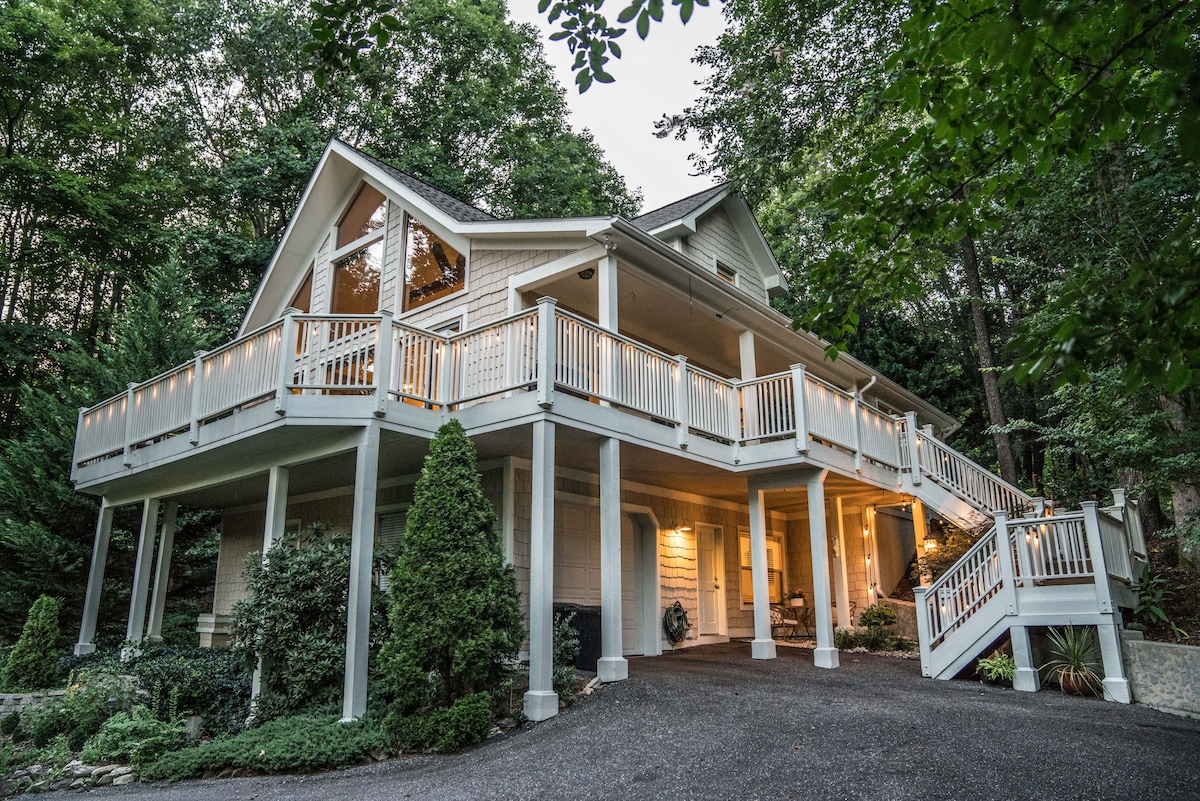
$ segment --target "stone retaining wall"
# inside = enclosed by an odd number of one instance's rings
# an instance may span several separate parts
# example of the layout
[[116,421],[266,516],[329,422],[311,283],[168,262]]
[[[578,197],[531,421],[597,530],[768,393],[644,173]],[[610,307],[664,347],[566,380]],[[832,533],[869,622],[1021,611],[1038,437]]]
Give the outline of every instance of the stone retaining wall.
[[67,690],[52,690],[32,693],[6,693],[0,694],[0,718],[28,706],[38,705],[49,699],[63,697],[67,694]]
[[916,642],[918,638],[918,634],[915,602],[889,598],[880,599],[879,603],[889,606],[897,613],[897,622],[892,627],[894,633]]
[[1129,636],[1132,632],[1126,632],[1122,639],[1124,662],[1134,701],[1165,711],[1200,718],[1200,647],[1148,641]]

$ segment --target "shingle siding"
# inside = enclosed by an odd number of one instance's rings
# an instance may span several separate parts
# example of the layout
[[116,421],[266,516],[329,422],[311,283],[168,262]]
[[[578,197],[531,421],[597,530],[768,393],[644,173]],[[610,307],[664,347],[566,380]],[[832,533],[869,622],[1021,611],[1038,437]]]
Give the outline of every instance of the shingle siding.
[[684,251],[686,255],[712,270],[714,257],[738,273],[738,286],[746,293],[765,301],[767,297],[761,276],[727,212],[722,208],[716,208],[698,221],[696,233],[689,235]]

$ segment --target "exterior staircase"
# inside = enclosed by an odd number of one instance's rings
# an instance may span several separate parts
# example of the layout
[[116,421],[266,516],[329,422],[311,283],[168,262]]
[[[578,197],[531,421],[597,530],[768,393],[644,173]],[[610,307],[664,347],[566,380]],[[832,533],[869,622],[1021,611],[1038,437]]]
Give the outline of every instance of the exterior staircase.
[[1033,498],[936,439],[928,429],[917,430],[909,418],[902,434],[907,455],[906,490],[924,505],[961,526],[979,529],[990,522],[987,532],[952,567],[929,586],[915,589],[923,675],[941,679],[951,679],[999,638],[1010,633],[1018,666],[1016,689],[1036,690],[1039,685],[1029,646],[1028,627],[1093,625],[1097,628],[1104,667],[1106,698],[1126,702],[1131,700],[1121,665],[1119,639],[1120,607],[1132,607],[1136,601],[1132,586],[1146,560],[1146,549],[1135,506],[1117,489],[1113,507],[1100,508],[1096,502],[1083,503],[1078,511],[1057,513],[1040,498]]

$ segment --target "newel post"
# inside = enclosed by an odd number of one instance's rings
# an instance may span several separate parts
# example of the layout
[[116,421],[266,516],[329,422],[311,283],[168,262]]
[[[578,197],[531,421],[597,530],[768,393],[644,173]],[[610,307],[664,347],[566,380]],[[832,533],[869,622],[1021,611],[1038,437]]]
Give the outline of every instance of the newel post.
[[793,392],[793,398],[796,445],[798,453],[807,453],[809,446],[808,427],[806,409],[806,367],[802,364],[794,364],[790,366],[792,378]]
[[1009,542],[1008,521],[1007,511],[995,511],[993,514],[995,523],[994,534],[1001,578],[1001,594],[1003,598],[1007,615],[1018,615],[1018,605],[1016,589],[1016,583],[1017,571],[1012,548]]
[[1113,608],[1107,566],[1104,555],[1102,536],[1100,527],[1098,503],[1093,500],[1079,503],[1083,513],[1086,538],[1099,607],[1102,613],[1111,613]]
[[126,394],[123,458],[123,464],[127,467],[132,465],[132,457],[134,410],[134,391],[137,384],[128,382]]
[[678,420],[677,435],[677,446],[685,450],[688,446],[688,437],[690,425],[690,405],[688,375],[687,357],[683,355],[676,355],[677,373],[675,390],[676,412]]
[[291,392],[289,385],[294,373],[295,361],[296,324],[294,315],[299,311],[293,308],[288,308],[285,312],[281,322],[281,326],[279,354],[279,370],[277,380],[275,404],[275,412],[282,416],[286,414],[287,399]]
[[922,675],[929,678],[932,674],[931,658],[931,648],[932,634],[928,611],[927,594],[930,588],[926,586],[917,586],[913,587],[918,633],[918,638]]
[[386,404],[389,399],[393,368],[394,339],[393,332],[393,313],[389,310],[380,310],[376,313],[381,317],[378,325],[374,364],[374,380],[376,391],[376,408],[374,412],[375,416],[382,417],[386,414]]
[[918,425],[915,411],[910,411],[905,414],[907,439],[906,446],[908,450],[908,459],[910,467],[910,477],[913,485],[920,485],[922,481],[922,474],[920,462],[920,452],[917,441]]
[[199,438],[198,433],[199,429],[203,386],[203,375],[205,351],[195,351],[192,375],[191,402],[189,428],[189,442],[193,445],[198,444]]
[[538,368],[537,403],[544,409],[552,408],[554,401],[554,389],[557,370],[557,352],[556,299],[549,297],[542,297],[537,300],[538,308]]

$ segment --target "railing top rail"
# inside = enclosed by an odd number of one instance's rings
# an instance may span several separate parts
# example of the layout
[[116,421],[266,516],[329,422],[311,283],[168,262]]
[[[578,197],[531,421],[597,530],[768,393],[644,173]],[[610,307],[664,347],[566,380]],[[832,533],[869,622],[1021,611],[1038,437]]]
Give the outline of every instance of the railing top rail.
[[856,393],[845,390],[826,380],[806,371],[805,377],[810,380],[826,389],[827,389],[848,399],[853,399]]
[[721,376],[713,372],[689,363],[687,365],[687,371],[733,388],[737,386],[738,382],[730,378]]
[[302,322],[352,322],[356,321],[371,322],[379,322],[387,315],[373,314],[366,315],[358,314],[326,314],[302,313],[291,315],[294,320]]
[[968,559],[984,549],[996,538],[997,531],[992,527],[958,559],[952,567],[936,580],[931,583],[927,589],[927,594],[932,595],[937,590],[949,584],[957,571],[957,567],[966,563]]
[[[536,318],[538,314],[538,308],[534,307],[505,316],[481,326],[443,336],[447,342],[451,342],[477,335],[490,329],[499,327],[528,318]],[[437,337],[442,336],[417,327],[417,331]]]

